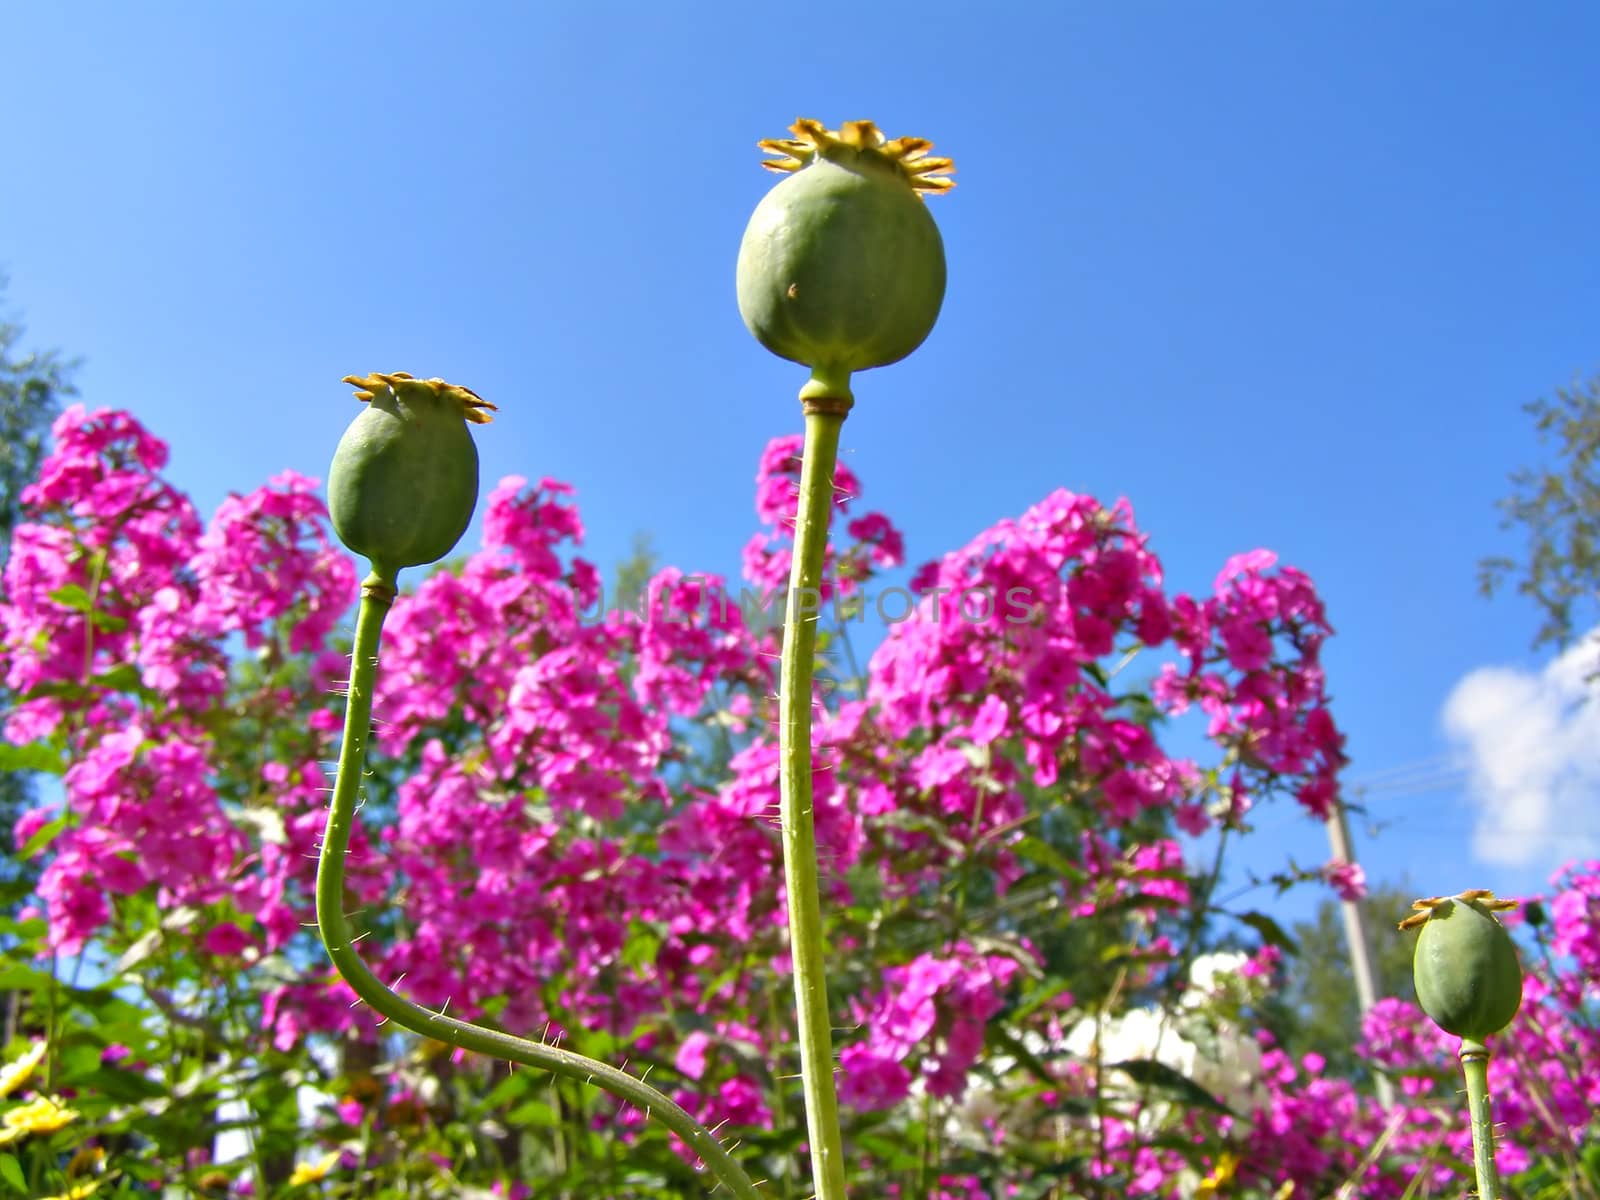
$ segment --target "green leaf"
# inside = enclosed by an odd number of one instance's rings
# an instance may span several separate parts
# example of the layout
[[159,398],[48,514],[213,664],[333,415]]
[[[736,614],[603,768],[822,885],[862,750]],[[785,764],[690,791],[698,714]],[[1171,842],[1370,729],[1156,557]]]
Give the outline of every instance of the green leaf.
[[34,686],[19,698],[25,701],[48,697],[74,701],[82,700],[89,695],[89,690],[80,683],[68,680],[47,680]]
[[29,771],[59,775],[63,774],[66,769],[57,750],[48,742],[41,741],[22,745],[0,743],[0,771]]
[[91,1091],[96,1098],[105,1098],[126,1103],[140,1103],[164,1096],[167,1092],[164,1084],[147,1078],[140,1073],[112,1068],[102,1068],[85,1074],[76,1075],[73,1080],[75,1086]]
[[0,935],[8,935],[23,941],[29,941],[41,938],[48,932],[48,922],[42,917],[29,918],[24,920],[12,917],[0,918]]
[[1258,911],[1242,914],[1236,914],[1236,919],[1256,931],[1266,943],[1292,954],[1298,953],[1297,942],[1271,917]]
[[[142,685],[138,669],[131,664],[123,663],[91,677],[89,684],[112,691],[136,695],[148,700],[159,700],[158,694]],[[22,699],[27,700],[49,697],[75,702],[91,698],[93,691],[79,682],[68,680],[48,680],[37,685],[24,694]]]
[[64,813],[37,830],[17,852],[17,858],[25,860],[31,858],[49,845],[70,822],[70,814]]
[[113,979],[120,976],[134,968],[150,958],[160,946],[163,933],[159,930],[150,930],[143,935],[124,951],[112,968],[110,974]]
[[1170,896],[1163,896],[1146,893],[1139,893],[1131,895],[1121,896],[1106,902],[1096,904],[1095,915],[1101,918],[1127,912],[1137,912],[1147,909],[1163,909],[1175,911],[1187,908],[1187,903]]
[[624,965],[636,969],[644,968],[656,962],[660,954],[661,937],[645,923],[637,920],[630,920],[628,931],[622,950],[622,961]]
[[1112,1068],[1120,1070],[1141,1085],[1166,1094],[1192,1108],[1196,1107],[1231,1116],[1236,1114],[1209,1092],[1180,1072],[1161,1062],[1149,1059],[1134,1059],[1107,1064]]
[[1026,986],[1020,1003],[1010,1018],[1019,1025],[1035,1012],[1061,995],[1070,993],[1074,983],[1065,977],[1054,975],[1047,975],[1036,982]]
[[202,915],[199,909],[191,905],[184,905],[172,909],[164,913],[160,922],[160,928],[165,931],[182,931],[187,929],[198,921]]
[[124,618],[102,611],[98,610],[89,614],[89,620],[96,630],[100,632],[115,633],[123,632],[128,626],[128,621]]
[[70,610],[87,613],[93,610],[94,602],[87,590],[76,584],[68,584],[48,594],[49,599]]
[[26,1194],[27,1186],[25,1178],[17,1159],[12,1154],[0,1154],[0,1177],[11,1190],[19,1193]]
[[97,674],[91,678],[93,682],[109,690],[126,693],[141,694],[145,691],[139,670],[132,664],[122,663],[105,672]]
[[1008,1051],[1016,1060],[1018,1064],[1024,1067],[1037,1079],[1047,1084],[1055,1085],[1059,1082],[1042,1061],[1008,1030],[996,1024],[989,1027],[988,1036],[991,1041]]
[[14,960],[0,967],[0,991],[42,992],[51,988],[56,982],[50,975],[36,970],[20,962]]
[[541,1100],[529,1100],[506,1114],[506,1121],[512,1128],[521,1129],[553,1127],[559,1123],[554,1109],[547,1103]]
[[886,1130],[857,1135],[855,1141],[859,1149],[870,1155],[876,1169],[885,1174],[914,1171],[921,1167],[921,1158],[916,1146],[916,1140],[899,1131]]
[[521,1097],[526,1092],[531,1072],[510,1071],[481,1101],[482,1107],[489,1110],[498,1109],[513,1100]]
[[746,966],[742,963],[734,963],[710,981],[702,990],[701,1003],[706,1003],[726,986],[746,973]]
[[1076,882],[1081,882],[1087,878],[1086,872],[1053,845],[1037,837],[1026,836],[1012,848],[1019,856],[1052,871],[1059,877]]

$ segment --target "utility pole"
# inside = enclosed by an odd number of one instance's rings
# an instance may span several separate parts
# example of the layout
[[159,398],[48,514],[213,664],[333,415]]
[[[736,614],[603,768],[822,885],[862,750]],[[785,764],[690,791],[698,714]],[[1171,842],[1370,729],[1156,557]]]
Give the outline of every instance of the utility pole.
[[[1358,901],[1341,899],[1342,914],[1360,1013],[1364,1017],[1376,1003],[1375,974],[1363,916]],[[1352,847],[1343,799],[1335,797],[1326,824],[1333,858],[1337,861],[1352,864],[1356,862]],[[1393,1089],[1387,1074],[1376,1075],[1376,1090],[1379,1101],[1386,1109],[1394,1105]]]

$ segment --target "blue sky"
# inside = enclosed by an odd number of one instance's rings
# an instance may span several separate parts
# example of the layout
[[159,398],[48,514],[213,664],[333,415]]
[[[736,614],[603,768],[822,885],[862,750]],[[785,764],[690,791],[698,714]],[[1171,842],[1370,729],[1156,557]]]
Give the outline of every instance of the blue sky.
[[[502,408],[479,438],[486,477],[555,475],[579,487],[591,558],[609,570],[644,529],[668,562],[736,575],[760,447],[798,425],[799,369],[767,355],[744,331],[733,300],[733,258],[748,214],[770,183],[754,145],[803,115],[928,137],[956,160],[958,188],[933,204],[947,244],[951,286],[938,329],[913,358],[859,378],[843,445],[868,494],[905,529],[913,563],[935,556],[1060,486],[1131,501],[1177,588],[1204,591],[1228,554],[1264,545],[1315,577],[1339,632],[1326,658],[1355,784],[1412,779],[1431,791],[1379,786],[1368,797],[1378,836],[1356,823],[1360,853],[1376,878],[1408,871],[1418,891],[1538,889],[1554,863],[1600,832],[1594,704],[1573,712],[1572,670],[1527,651],[1536,616],[1520,601],[1476,596],[1476,560],[1511,546],[1493,511],[1509,471],[1540,458],[1522,403],[1600,370],[1600,254],[1596,254],[1599,9],[1591,5],[1227,3],[963,5],[336,5],[13,5],[0,88],[11,172],[0,198],[0,262],[31,343],[82,355],[85,402],[129,408],[173,446],[172,474],[205,511],[288,466],[319,477],[354,406],[342,374],[400,369],[468,384]],[[1327,857],[1321,830],[1289,811],[1263,813],[1256,862]],[[1512,797],[1516,821],[1482,816],[1488,792]]]

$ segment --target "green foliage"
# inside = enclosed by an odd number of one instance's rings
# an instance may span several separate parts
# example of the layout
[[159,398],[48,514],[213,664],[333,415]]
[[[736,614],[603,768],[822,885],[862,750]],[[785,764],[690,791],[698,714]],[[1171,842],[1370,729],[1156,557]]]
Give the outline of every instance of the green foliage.
[[[34,476],[43,454],[44,440],[64,398],[76,394],[69,377],[77,364],[62,360],[56,352],[19,351],[24,328],[8,321],[0,321],[0,537],[0,566],[9,558],[10,539],[20,517],[20,492]],[[0,762],[0,828],[9,830],[34,799],[26,764]],[[13,901],[29,891],[38,871],[13,855],[8,837],[0,847],[0,896],[10,908]],[[0,708],[10,708],[11,696],[0,687]],[[0,299],[4,294],[6,279],[0,275]]]
[[[20,325],[0,320],[0,530],[7,548],[18,517],[21,490],[33,477],[42,456],[45,437],[61,406],[61,400],[77,394],[69,380],[77,362],[62,360],[57,352],[18,351],[24,331]],[[4,295],[6,280],[0,275],[0,298]]]
[[[1361,1036],[1361,1019],[1340,902],[1329,898],[1321,903],[1313,921],[1297,923],[1293,929],[1297,952],[1289,967],[1281,1005],[1274,1011],[1275,1030],[1295,1057],[1313,1051],[1325,1057],[1329,1073],[1362,1079],[1365,1075],[1353,1048]],[[1395,931],[1396,920],[1410,913],[1415,891],[1405,881],[1373,887],[1360,906],[1372,956],[1377,996],[1415,1001],[1412,977],[1413,938]]]
[[1565,647],[1600,614],[1600,379],[1599,375],[1580,388],[1558,390],[1553,400],[1540,398],[1524,407],[1534,419],[1541,443],[1555,448],[1555,463],[1519,470],[1510,477],[1515,491],[1500,502],[1503,529],[1521,528],[1526,536],[1526,551],[1521,557],[1487,557],[1480,562],[1479,588],[1486,597],[1514,578],[1516,593],[1528,597],[1539,609],[1543,620],[1533,640],[1534,648],[1549,643]]
[[607,601],[608,607],[621,611],[637,611],[644,596],[650,579],[660,567],[660,558],[654,547],[652,535],[642,530],[634,534],[630,554],[617,565]]

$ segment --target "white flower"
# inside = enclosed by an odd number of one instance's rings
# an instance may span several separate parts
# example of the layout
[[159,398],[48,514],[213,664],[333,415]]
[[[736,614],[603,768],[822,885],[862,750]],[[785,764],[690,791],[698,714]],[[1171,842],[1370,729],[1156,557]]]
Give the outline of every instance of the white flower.
[[1197,1057],[1189,1076],[1196,1083],[1241,1116],[1248,1116],[1256,1107],[1265,1105],[1268,1095],[1261,1078],[1262,1051],[1256,1039],[1229,1022],[1218,1022],[1209,1041],[1208,1053]]
[[1241,952],[1220,952],[1200,956],[1193,961],[1189,970],[1189,984],[1191,991],[1206,994],[1215,993],[1223,981],[1220,977],[1235,976],[1249,961],[1249,956]]
[[1154,1060],[1186,1075],[1190,1074],[1199,1057],[1198,1047],[1182,1034],[1172,1017],[1153,1008],[1138,1008],[1098,1022],[1093,1018],[1085,1018],[1076,1025],[1066,1040],[1066,1050],[1080,1058],[1093,1060],[1098,1040],[1099,1060],[1106,1064],[1128,1061]]
[[[1243,1117],[1267,1099],[1260,1077],[1262,1054],[1254,1038],[1228,1022],[1205,1017],[1191,1010],[1168,1016],[1155,1009],[1144,1007],[1101,1021],[1098,1026],[1099,1057],[1103,1065],[1132,1060],[1154,1060],[1187,1077]],[[1094,1058],[1098,1027],[1094,1018],[1085,1018],[1074,1027],[1066,1042],[1066,1050],[1084,1059]],[[1163,1103],[1144,1108],[1140,1123],[1151,1117],[1159,1125],[1170,1109]],[[1118,1071],[1123,1096],[1138,1096],[1140,1089]],[[1212,978],[1226,977],[1227,963],[1207,964]]]

